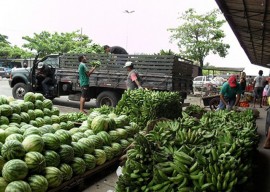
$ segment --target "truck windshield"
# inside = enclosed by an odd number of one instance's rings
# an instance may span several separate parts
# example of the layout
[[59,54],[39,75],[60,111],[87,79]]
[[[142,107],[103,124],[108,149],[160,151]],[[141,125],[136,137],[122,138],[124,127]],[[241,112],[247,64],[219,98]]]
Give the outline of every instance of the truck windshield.
[[44,61],[43,59],[43,63],[47,65],[50,65],[54,68],[59,68],[59,57],[47,57]]

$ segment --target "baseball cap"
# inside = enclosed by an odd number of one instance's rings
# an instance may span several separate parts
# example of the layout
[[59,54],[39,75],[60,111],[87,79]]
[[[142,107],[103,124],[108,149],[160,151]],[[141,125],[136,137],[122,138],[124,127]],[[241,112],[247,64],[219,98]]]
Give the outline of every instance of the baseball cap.
[[127,61],[124,66],[123,68],[129,67],[134,65],[133,64],[131,61]]
[[231,75],[233,76],[230,76],[228,80],[229,86],[233,88],[237,86],[236,76],[235,75]]

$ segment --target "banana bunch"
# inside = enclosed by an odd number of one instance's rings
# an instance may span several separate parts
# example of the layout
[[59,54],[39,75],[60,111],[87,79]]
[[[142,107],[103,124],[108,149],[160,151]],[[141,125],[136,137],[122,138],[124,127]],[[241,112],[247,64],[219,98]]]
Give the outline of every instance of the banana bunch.
[[205,132],[204,131],[202,132],[195,130],[187,129],[189,130],[183,129],[181,130],[179,130],[176,134],[176,139],[179,145],[180,144],[187,144],[198,145],[205,141],[205,138],[201,135],[204,135]]

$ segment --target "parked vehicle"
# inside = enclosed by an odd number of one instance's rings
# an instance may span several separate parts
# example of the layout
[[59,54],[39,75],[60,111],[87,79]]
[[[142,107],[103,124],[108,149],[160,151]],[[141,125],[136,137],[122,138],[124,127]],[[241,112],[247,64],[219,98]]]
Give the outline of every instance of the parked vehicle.
[[[147,89],[165,91],[179,91],[182,97],[183,101],[191,90],[192,76],[193,69],[198,66],[193,65],[191,61],[179,58],[180,57],[169,55],[165,56],[155,55],[121,55],[99,54],[87,54],[86,56],[90,62],[88,65],[91,67],[91,63],[98,61],[102,64],[90,75],[90,92],[91,98],[96,98],[97,106],[106,105],[115,106],[121,98],[122,93],[126,90],[126,85],[127,71],[123,68],[124,64],[127,60],[134,62],[134,66],[138,71],[142,79],[142,86]],[[45,57],[39,61],[34,63],[33,67],[25,69],[24,68],[12,70],[9,84],[13,89],[12,91],[14,98],[22,99],[25,93],[29,91],[38,92],[42,92],[41,86],[36,77],[37,63],[42,62],[50,67],[53,72],[54,76],[53,82],[51,83],[50,90],[51,99],[68,94],[70,100],[79,100],[81,89],[79,85],[78,70],[78,54],[65,54],[63,55],[50,55]]]

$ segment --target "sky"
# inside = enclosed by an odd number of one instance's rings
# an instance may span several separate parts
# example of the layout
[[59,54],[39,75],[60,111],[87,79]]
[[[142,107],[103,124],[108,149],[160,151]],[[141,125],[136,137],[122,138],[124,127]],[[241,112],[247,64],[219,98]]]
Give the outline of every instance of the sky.
[[[0,0],[0,34],[7,35],[9,41],[13,45],[21,46],[26,41],[22,40],[22,36],[33,36],[34,33],[39,33],[43,31],[56,32],[71,32],[79,30],[95,42],[101,45],[120,46],[126,49],[129,54],[133,54],[148,53],[146,54],[158,53],[161,49],[166,50],[179,51],[175,42],[170,43],[170,37],[171,33],[166,29],[171,28],[175,28],[181,24],[179,18],[187,9],[192,8],[199,14],[204,14],[218,7],[215,0]],[[225,58],[221,58],[217,55],[210,55],[206,57],[205,62],[217,67],[243,67],[248,75],[257,75],[260,69],[264,70],[264,75],[268,75],[270,71],[268,68],[263,68],[256,65],[252,65],[246,55],[227,22],[222,28],[226,35],[224,41],[230,45],[229,53]],[[127,10],[133,13],[124,13]],[[221,16],[222,20],[225,17]]]

